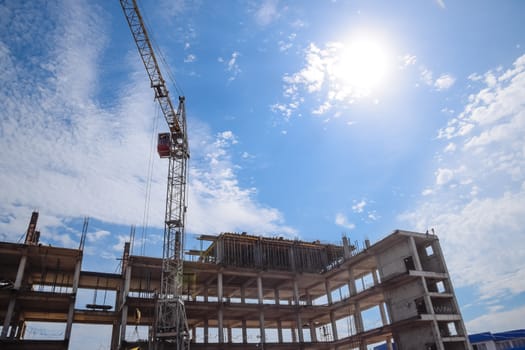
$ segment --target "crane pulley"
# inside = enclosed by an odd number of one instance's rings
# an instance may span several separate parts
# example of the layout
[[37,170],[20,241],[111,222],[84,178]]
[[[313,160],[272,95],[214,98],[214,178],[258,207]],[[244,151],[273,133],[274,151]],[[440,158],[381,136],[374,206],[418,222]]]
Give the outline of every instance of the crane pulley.
[[189,349],[190,335],[182,294],[183,272],[183,255],[185,231],[186,197],[189,152],[187,135],[185,101],[184,96],[180,96],[177,110],[175,110],[163,77],[136,0],[119,0],[151,84],[156,100],[159,104],[168,126],[169,132],[159,134],[158,152],[161,158],[169,158],[162,264],[161,281],[160,290],[156,299],[155,320],[150,333],[150,343],[154,349],[171,349],[184,350]]

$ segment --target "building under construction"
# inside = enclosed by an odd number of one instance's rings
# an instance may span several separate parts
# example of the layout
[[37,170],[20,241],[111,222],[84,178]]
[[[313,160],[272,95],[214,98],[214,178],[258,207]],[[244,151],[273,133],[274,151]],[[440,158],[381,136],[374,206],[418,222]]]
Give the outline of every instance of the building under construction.
[[[471,349],[437,236],[398,230],[374,244],[352,245],[345,236],[339,245],[229,233],[199,237],[208,247],[198,251],[189,251],[184,266],[183,295],[191,337],[191,348],[199,350],[240,349],[298,349],[313,350],[366,349],[370,344],[385,343],[390,350],[393,343],[401,350],[420,349],[452,350]],[[109,325],[112,329],[111,340],[107,347],[113,349],[147,348],[147,340],[130,340],[133,327],[151,327],[155,317],[155,301],[160,285],[162,258],[130,255],[130,242],[123,249],[121,272],[114,274],[81,270],[86,226],[78,250],[41,245],[36,225],[38,214],[34,212],[23,244],[0,242],[0,317],[2,321],[0,349],[68,349],[73,324]],[[24,339],[26,322],[56,322],[64,325],[63,339]],[[104,295],[104,303],[96,299],[84,307],[78,307],[78,289],[90,289]],[[108,291],[113,296],[110,304],[105,299]]]

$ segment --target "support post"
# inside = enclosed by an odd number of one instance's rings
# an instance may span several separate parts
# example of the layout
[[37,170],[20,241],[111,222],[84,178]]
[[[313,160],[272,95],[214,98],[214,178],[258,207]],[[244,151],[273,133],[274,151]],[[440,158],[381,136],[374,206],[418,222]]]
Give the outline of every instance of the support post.
[[73,296],[71,299],[69,307],[66,326],[64,338],[67,344],[69,345],[70,338],[72,329],[72,325],[74,317],[74,311],[77,291],[80,277],[81,264],[82,258],[82,254],[80,250],[77,259],[75,266],[73,281],[72,292]]
[[278,341],[281,345],[283,342],[283,337],[282,326],[282,322],[279,318],[279,320],[277,320],[277,327],[278,337]]
[[355,278],[353,270],[353,268],[349,268],[348,271],[349,279],[348,284],[349,292],[350,296],[353,296],[357,294],[355,282]]
[[242,322],[242,340],[243,344],[247,344],[248,340],[247,339],[247,323],[246,319],[243,319]]
[[257,277],[257,286],[258,298],[258,302],[259,304],[263,304],[263,293],[262,278],[260,274]]
[[265,325],[264,313],[262,309],[262,307],[259,312],[259,319],[260,333],[260,337],[261,345],[264,347],[263,343],[264,344],[266,343],[265,332],[265,328],[264,323]]
[[224,342],[224,334],[223,315],[223,305],[221,304],[219,305],[218,316],[218,340],[220,344],[223,344]]
[[330,282],[327,278],[325,281],[325,290],[327,295],[327,299],[328,305],[331,305],[333,302],[331,292],[330,286]]
[[337,326],[334,312],[332,310],[330,313],[331,328],[332,328],[333,341],[336,341],[340,339],[338,337]]
[[[0,335],[0,339],[5,339],[8,334],[8,330],[10,325],[14,310],[16,301],[17,293],[11,296],[7,310],[4,320],[2,331]],[[16,277],[13,289],[18,292],[21,286],[23,277],[25,270],[27,259],[27,253],[25,249],[19,263]]]

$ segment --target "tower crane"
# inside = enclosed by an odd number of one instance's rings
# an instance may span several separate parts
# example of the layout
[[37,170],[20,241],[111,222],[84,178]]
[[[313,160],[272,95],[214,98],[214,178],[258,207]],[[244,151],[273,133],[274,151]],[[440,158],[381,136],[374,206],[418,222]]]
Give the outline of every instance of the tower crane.
[[176,112],[164,79],[161,73],[155,54],[136,0],[119,0],[154,91],[155,99],[158,103],[168,125],[169,132],[159,134],[159,142],[157,147],[160,157],[169,158],[164,232],[161,283],[155,306],[155,319],[151,329],[149,338],[150,348],[155,350],[170,349],[184,350],[189,349],[190,336],[182,294],[183,274],[183,256],[185,229],[186,193],[189,153],[186,122],[185,97],[180,95]]

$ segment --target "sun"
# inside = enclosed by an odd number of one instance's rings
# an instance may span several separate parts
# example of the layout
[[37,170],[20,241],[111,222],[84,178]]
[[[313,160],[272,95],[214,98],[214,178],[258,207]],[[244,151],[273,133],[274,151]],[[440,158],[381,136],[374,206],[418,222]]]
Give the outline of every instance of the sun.
[[339,82],[342,89],[350,90],[353,97],[365,97],[370,95],[380,89],[386,81],[388,70],[388,57],[386,47],[378,40],[371,37],[357,37],[342,45],[338,56],[334,65],[334,76]]

